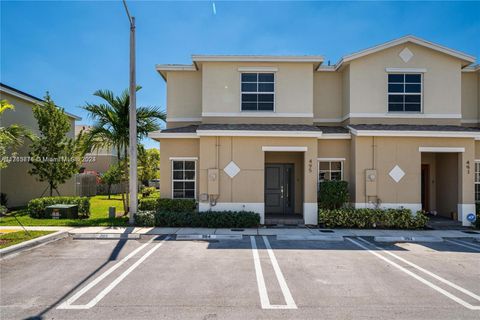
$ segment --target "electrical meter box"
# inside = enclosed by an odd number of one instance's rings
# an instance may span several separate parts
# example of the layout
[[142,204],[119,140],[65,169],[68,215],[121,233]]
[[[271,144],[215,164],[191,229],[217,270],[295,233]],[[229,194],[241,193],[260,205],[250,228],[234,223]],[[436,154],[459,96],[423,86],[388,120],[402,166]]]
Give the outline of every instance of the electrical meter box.
[[207,191],[209,195],[218,195],[219,193],[219,169],[208,169],[208,178]]
[[377,196],[377,170],[373,169],[367,169],[366,171],[365,169],[366,188],[365,193],[366,191],[366,196]]

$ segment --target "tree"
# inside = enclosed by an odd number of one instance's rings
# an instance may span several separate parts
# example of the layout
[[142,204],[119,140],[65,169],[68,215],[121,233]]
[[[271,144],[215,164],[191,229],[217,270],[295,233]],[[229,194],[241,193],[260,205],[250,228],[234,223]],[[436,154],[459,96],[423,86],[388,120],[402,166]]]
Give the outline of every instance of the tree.
[[[105,102],[101,103],[88,103],[82,108],[89,112],[89,116],[94,122],[93,126],[85,134],[85,138],[84,148],[94,150],[104,148],[114,148],[117,152],[117,156],[119,161],[123,160],[124,167],[122,171],[127,175],[128,171],[129,120],[129,102],[130,98],[128,90],[124,90],[120,96],[115,96],[113,92],[109,90],[99,90],[94,92],[94,96],[101,98]],[[137,108],[137,134],[138,140],[144,138],[152,131],[159,130],[160,126],[158,120],[166,121],[166,114],[156,107],[149,107],[141,106]],[[122,198],[126,215],[128,212],[128,207],[127,198],[122,192]],[[137,87],[137,91],[141,89],[141,87]]]
[[[15,149],[23,145],[25,138],[26,138],[32,141],[36,138],[29,130],[20,125],[16,124],[13,124],[7,127],[0,127],[0,169],[6,168],[8,164],[8,161],[4,161],[2,160],[6,155],[9,148]],[[14,106],[6,100],[0,100],[0,120],[3,113],[7,110],[14,110]]]
[[37,121],[40,135],[33,143],[29,155],[31,159],[30,163],[34,166],[29,170],[29,174],[38,176],[35,178],[41,182],[47,182],[50,196],[52,196],[54,189],[59,196],[58,186],[64,183],[73,176],[77,172],[79,167],[77,162],[78,150],[74,139],[67,136],[72,127],[69,119],[63,109],[57,107],[47,91],[43,102],[34,106],[33,111],[34,116]]
[[110,166],[108,170],[101,176],[102,183],[108,184],[107,185],[108,189],[108,199],[110,199],[111,195],[111,187],[112,185],[121,183],[124,175],[122,168],[123,166],[120,164],[115,164],[111,166]]
[[158,149],[150,149],[146,150],[143,145],[138,145],[138,176],[143,185],[148,186],[148,180],[159,178],[160,153]]

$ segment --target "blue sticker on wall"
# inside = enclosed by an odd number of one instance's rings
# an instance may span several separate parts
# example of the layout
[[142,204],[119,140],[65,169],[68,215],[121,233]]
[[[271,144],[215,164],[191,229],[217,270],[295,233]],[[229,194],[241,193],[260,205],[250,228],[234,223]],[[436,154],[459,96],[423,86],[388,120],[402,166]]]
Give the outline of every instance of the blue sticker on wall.
[[471,213],[466,216],[467,221],[472,222],[472,223],[476,221],[476,215],[473,213]]

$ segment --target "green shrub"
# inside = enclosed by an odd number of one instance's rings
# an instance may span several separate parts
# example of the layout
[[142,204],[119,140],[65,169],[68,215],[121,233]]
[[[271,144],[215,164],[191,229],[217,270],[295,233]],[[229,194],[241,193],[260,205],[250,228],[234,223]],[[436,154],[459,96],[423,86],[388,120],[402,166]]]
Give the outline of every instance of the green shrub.
[[178,199],[156,198],[146,198],[139,200],[139,210],[146,211],[152,210],[170,212],[185,213],[183,212],[191,213],[195,212],[196,208],[196,204],[195,200],[185,199]]
[[78,205],[78,214],[88,218],[90,211],[90,199],[87,197],[43,197],[30,200],[27,206],[27,210],[31,218],[51,218],[46,212],[46,207],[51,205],[58,204],[73,204]]
[[153,211],[140,211],[135,215],[135,219],[136,225],[140,226],[149,227],[154,227],[155,225],[155,212]]
[[356,209],[350,208],[348,209],[335,209],[331,210],[327,209],[319,209],[319,223],[328,228],[382,228],[389,229],[393,228],[402,229],[414,229],[425,228],[428,218],[423,212],[418,212],[413,216],[411,210],[407,209]]
[[142,197],[147,198],[145,197],[149,197],[157,192],[156,188],[154,187],[143,187],[141,190]]
[[260,217],[257,213],[251,212],[232,212],[228,211],[216,212],[204,212],[200,213],[192,212],[179,212],[159,211],[155,213],[151,211],[147,211],[143,212],[139,212],[136,216],[136,225],[141,226],[174,227],[193,227],[216,228],[242,228],[257,227],[260,222]]
[[348,183],[344,181],[329,180],[320,182],[319,189],[318,200],[320,208],[329,209],[336,209],[340,208],[346,204],[349,200]]
[[159,199],[153,198],[142,198],[144,199],[139,199],[139,210],[144,211],[152,211],[156,210],[157,206],[157,200]]
[[196,202],[195,200],[187,199],[174,199],[162,198],[158,198],[157,201],[157,208],[155,208],[159,211],[171,212],[175,212],[179,213],[182,212],[187,213],[191,213],[195,212],[196,208]]

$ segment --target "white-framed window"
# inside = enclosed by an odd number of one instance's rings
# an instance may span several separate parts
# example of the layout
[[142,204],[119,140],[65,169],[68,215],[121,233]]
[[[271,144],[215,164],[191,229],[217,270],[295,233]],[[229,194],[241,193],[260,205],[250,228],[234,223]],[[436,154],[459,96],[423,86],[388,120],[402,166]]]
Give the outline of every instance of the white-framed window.
[[344,161],[342,160],[319,160],[318,165],[318,182],[326,181],[327,180],[343,180],[343,165]]
[[478,203],[480,202],[480,160],[475,160],[475,198],[475,202]]
[[271,72],[243,72],[241,75],[241,111],[274,111],[275,97],[275,73]]
[[196,160],[172,160],[172,197],[179,199],[196,199]]
[[422,83],[423,77],[422,73],[388,73],[388,112],[422,112]]

